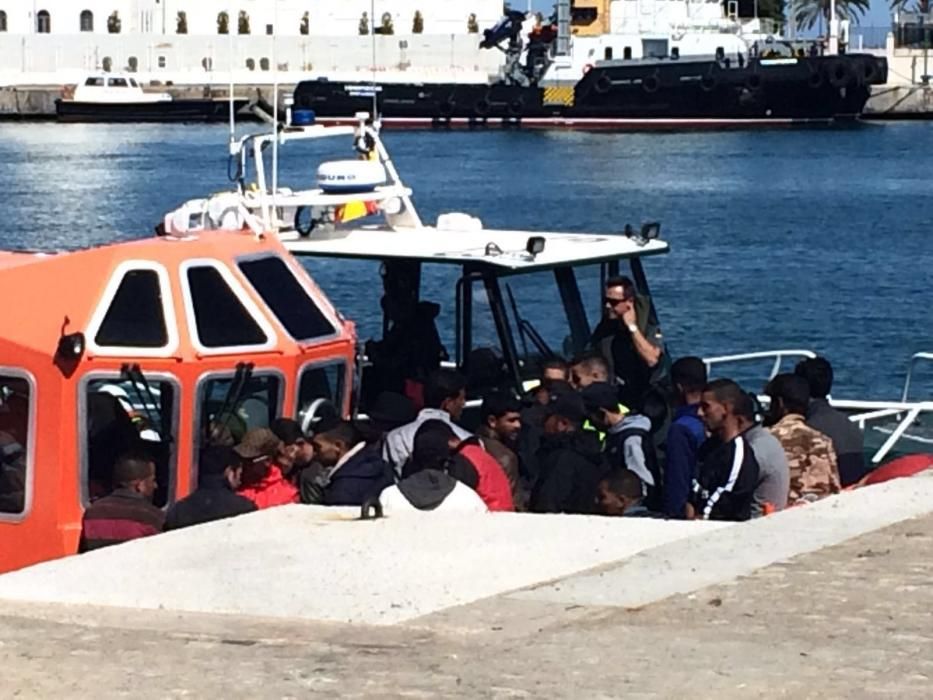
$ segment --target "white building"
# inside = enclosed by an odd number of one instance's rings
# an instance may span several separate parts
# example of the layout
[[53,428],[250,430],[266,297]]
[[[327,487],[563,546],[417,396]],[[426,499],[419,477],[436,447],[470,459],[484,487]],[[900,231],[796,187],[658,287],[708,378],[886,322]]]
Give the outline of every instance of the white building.
[[477,48],[482,30],[493,25],[501,16],[503,0],[242,0],[224,2],[215,0],[0,0],[0,84],[61,84],[78,81],[85,72],[98,69],[136,72],[143,81],[203,84],[225,83],[232,77],[239,83],[270,83],[274,72],[282,82],[317,76],[355,79],[363,73],[408,80],[484,80],[501,65],[501,53]]

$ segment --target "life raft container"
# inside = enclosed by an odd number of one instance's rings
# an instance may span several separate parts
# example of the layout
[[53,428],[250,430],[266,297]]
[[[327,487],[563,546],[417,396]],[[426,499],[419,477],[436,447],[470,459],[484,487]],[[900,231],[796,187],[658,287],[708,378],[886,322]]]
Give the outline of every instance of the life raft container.
[[355,193],[368,192],[385,183],[386,179],[386,172],[384,167],[379,161],[365,160],[342,160],[325,162],[320,165],[317,171],[317,185],[325,193]]

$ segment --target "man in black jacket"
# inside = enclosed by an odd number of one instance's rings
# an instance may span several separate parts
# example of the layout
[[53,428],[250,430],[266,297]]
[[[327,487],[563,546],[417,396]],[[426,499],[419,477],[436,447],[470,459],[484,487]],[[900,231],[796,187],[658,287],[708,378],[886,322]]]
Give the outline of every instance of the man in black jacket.
[[741,521],[750,519],[754,492],[758,484],[759,467],[752,450],[743,436],[736,407],[746,400],[743,390],[731,379],[718,379],[707,384],[703,391],[698,413],[712,437],[701,447],[698,457],[698,475],[694,480],[686,515],[688,519],[726,520]]
[[562,394],[547,405],[547,417],[544,424],[544,432],[536,457],[541,472],[533,489],[530,506],[530,511],[545,513],[570,513],[591,514],[595,512],[598,484],[607,471],[596,432],[581,430],[586,416],[582,398],[576,393]]
[[256,507],[252,501],[235,493],[235,489],[239,487],[242,470],[241,460],[231,447],[212,446],[202,449],[199,459],[199,485],[197,490],[171,507],[167,514],[164,527],[165,531],[191,526],[255,511]]

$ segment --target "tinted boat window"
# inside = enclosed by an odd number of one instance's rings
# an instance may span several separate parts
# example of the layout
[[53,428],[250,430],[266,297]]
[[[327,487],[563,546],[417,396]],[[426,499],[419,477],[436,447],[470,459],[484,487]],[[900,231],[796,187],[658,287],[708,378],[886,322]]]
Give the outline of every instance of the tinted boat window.
[[6,375],[0,375],[0,514],[22,514],[25,507],[29,468],[27,446],[31,427],[29,421],[29,412],[31,396],[29,384],[25,379]]
[[87,86],[103,86],[104,82],[103,78],[89,77],[84,84]]
[[126,79],[122,78],[111,78],[108,84],[112,87],[127,87],[128,85]]
[[320,399],[326,399],[334,405],[338,413],[342,413],[346,370],[345,362],[333,362],[325,365],[309,366],[303,370],[300,379],[297,407],[298,411],[297,420],[302,424],[308,412],[312,409],[316,401]]
[[173,436],[177,434],[175,415],[176,390],[170,381],[148,380],[148,391],[143,381],[134,382],[119,376],[89,380],[85,385],[85,468],[82,489],[86,503],[110,493],[116,487],[112,482],[112,471],[117,458],[127,451],[139,451],[150,457],[156,465],[156,478],[159,485],[152,500],[159,508],[167,504],[175,487],[176,466]]
[[187,277],[199,340],[206,347],[210,348],[260,345],[268,341],[265,334],[243,305],[217,269],[209,266],[190,267],[187,272]]
[[158,275],[154,270],[130,270],[124,275],[95,336],[95,343],[99,346],[138,347],[162,347],[168,344],[168,338],[161,291]]
[[268,427],[279,414],[280,399],[282,391],[280,377],[273,375],[253,375],[237,395],[232,395],[230,390],[234,380],[234,376],[227,376],[211,378],[203,382],[199,391],[197,408],[200,419],[200,436],[210,435],[222,442],[239,442],[247,431],[254,428]]
[[239,267],[254,288],[266,303],[291,337],[297,340],[306,340],[334,334],[336,329],[322,312],[297,279],[289,266],[280,257],[265,257],[240,262]]

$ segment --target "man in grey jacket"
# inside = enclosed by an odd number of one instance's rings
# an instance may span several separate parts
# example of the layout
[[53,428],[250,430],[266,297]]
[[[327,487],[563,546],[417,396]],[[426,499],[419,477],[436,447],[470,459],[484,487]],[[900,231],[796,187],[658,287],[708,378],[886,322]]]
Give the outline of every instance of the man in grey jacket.
[[776,511],[782,510],[787,506],[790,483],[790,474],[788,461],[784,448],[771,432],[759,425],[756,419],[755,402],[750,395],[744,394],[744,400],[737,402],[735,409],[741,430],[759,465],[759,478],[753,497],[751,517],[755,518]]
[[428,420],[440,420],[450,425],[454,432],[461,440],[471,437],[471,433],[463,429],[455,423],[461,417],[466,401],[466,383],[464,377],[454,370],[442,368],[431,372],[424,386],[424,407],[413,421],[391,431],[386,435],[383,455],[385,460],[394,467],[397,475],[401,476],[404,465],[411,457],[415,435],[422,423]]

